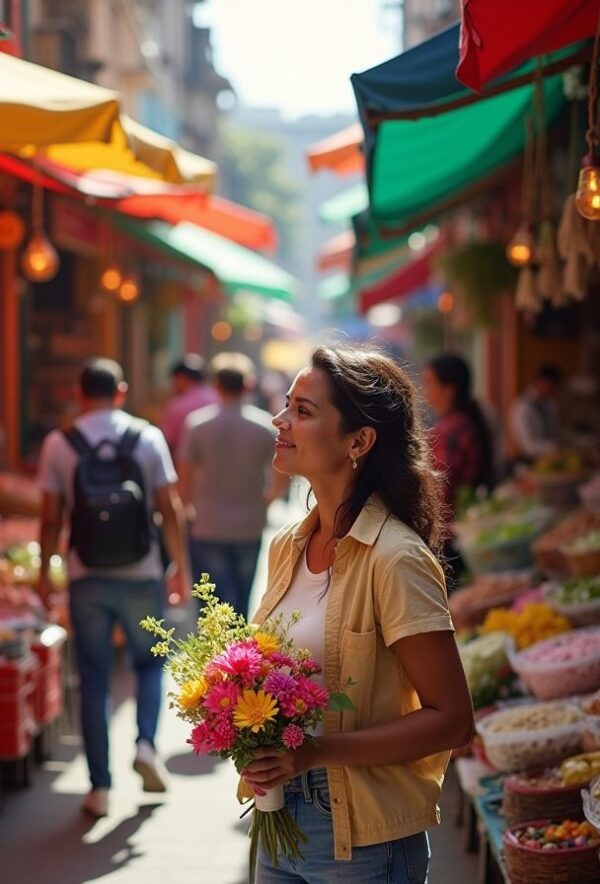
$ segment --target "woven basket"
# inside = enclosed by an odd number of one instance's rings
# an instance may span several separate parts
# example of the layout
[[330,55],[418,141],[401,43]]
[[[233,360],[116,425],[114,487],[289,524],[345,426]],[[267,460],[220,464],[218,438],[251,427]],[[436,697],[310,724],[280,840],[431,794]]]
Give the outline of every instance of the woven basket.
[[569,570],[574,577],[590,577],[600,575],[600,550],[595,550],[576,552],[570,552],[568,548],[563,550]]
[[[503,836],[503,849],[506,868],[511,884],[597,884],[600,880],[600,862],[598,846],[547,850],[530,848],[517,843],[512,830],[523,828],[523,823],[508,829]],[[553,820],[535,820],[527,823],[538,828],[549,825]]]
[[580,791],[582,786],[556,786],[544,788],[536,787],[524,784],[519,776],[511,775],[504,780],[502,810],[509,827],[538,817],[544,814],[548,814],[557,819],[583,819],[583,811]]

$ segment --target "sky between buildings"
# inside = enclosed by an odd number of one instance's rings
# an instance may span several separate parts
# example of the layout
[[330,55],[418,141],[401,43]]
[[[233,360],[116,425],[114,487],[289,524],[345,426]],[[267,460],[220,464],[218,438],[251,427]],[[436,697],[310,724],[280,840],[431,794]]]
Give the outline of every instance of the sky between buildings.
[[401,51],[401,18],[394,0],[248,0],[208,0],[196,6],[197,24],[211,26],[216,70],[232,82],[241,104],[254,107],[279,107],[285,116],[356,112],[356,107],[349,79],[351,73],[363,70],[388,59]]

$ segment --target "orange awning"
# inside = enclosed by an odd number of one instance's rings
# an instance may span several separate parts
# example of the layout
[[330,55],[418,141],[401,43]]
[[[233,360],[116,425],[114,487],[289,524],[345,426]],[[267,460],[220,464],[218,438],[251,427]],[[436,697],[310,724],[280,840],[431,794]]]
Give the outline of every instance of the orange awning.
[[355,242],[355,237],[352,230],[347,230],[329,239],[320,247],[317,258],[317,267],[322,273],[333,269],[343,269],[347,270],[350,268]]
[[273,222],[269,217],[221,197],[207,194],[204,189],[197,186],[172,185],[158,180],[136,177],[105,170],[79,172],[43,157],[38,157],[38,170],[23,160],[0,154],[0,169],[29,182],[37,181],[43,186],[58,192],[76,194],[94,198],[103,207],[135,217],[162,220],[174,225],[184,222],[190,222],[252,250],[274,251],[277,245],[277,233]]
[[321,169],[328,169],[341,176],[355,174],[364,171],[364,157],[362,152],[363,132],[361,125],[357,123],[319,142],[307,150],[307,157],[310,169],[315,172]]

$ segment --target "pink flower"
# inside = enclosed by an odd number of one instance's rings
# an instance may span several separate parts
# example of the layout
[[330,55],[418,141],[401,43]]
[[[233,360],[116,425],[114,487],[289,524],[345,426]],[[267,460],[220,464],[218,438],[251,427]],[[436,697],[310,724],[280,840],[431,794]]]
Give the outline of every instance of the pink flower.
[[254,643],[242,642],[232,645],[224,652],[212,660],[211,668],[215,667],[231,676],[240,677],[244,685],[250,685],[256,676],[260,673],[263,662],[262,656]]
[[322,668],[321,664],[317,661],[313,659],[308,659],[300,662],[297,667],[299,672],[303,675],[309,676],[314,674],[318,674],[322,672]]
[[287,667],[292,670],[296,664],[294,660],[289,656],[282,652],[275,652],[269,655],[269,660],[274,666],[283,667]]
[[196,725],[192,731],[190,737],[186,742],[192,746],[195,754],[206,754],[214,749],[211,728],[207,722],[203,721]]
[[298,694],[310,709],[325,709],[328,704],[328,693],[326,689],[322,687],[310,678],[303,677],[298,680]]
[[215,724],[212,731],[213,743],[213,749],[216,751],[225,751],[231,749],[236,739],[236,732],[232,722],[227,719],[221,719]]
[[287,724],[282,731],[282,742],[287,749],[297,749],[304,741],[304,733],[301,728],[294,724]]
[[203,699],[202,704],[205,708],[221,717],[230,715],[241,693],[240,688],[234,683],[230,681],[214,685],[207,693]]

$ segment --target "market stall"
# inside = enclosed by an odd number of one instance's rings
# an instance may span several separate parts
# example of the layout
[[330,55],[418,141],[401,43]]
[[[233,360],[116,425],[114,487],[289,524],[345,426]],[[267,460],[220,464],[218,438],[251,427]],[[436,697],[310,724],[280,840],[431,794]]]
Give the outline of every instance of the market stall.
[[574,456],[536,464],[523,475],[501,486],[492,497],[465,508],[454,527],[456,541],[470,570],[470,581],[449,598],[461,653],[476,712],[476,735],[472,745],[455,754],[454,762],[462,794],[461,818],[466,826],[465,846],[480,849],[480,881],[517,884],[600,881],[600,594],[600,479],[587,462]]

